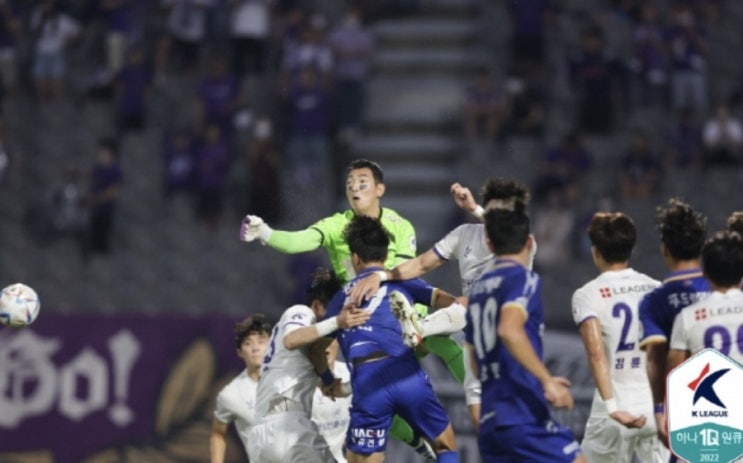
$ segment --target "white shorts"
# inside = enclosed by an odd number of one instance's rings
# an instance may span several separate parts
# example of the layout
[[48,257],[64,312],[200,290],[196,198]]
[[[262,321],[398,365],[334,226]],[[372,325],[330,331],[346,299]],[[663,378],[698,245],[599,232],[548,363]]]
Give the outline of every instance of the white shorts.
[[589,417],[581,447],[588,463],[601,462],[624,463],[632,463],[634,453],[638,461],[645,463],[665,463],[669,461],[670,453],[657,437],[656,426],[653,417],[649,417],[645,426],[639,429],[629,429],[607,416],[608,417]]
[[248,436],[248,455],[251,463],[326,463],[335,461],[328,445],[320,434],[316,426],[305,412],[285,412],[265,417],[251,429]]

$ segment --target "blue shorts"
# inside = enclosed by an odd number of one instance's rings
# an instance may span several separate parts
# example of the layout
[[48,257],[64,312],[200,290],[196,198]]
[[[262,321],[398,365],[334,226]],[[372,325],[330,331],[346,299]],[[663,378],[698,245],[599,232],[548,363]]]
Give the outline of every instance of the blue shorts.
[[548,421],[546,425],[528,424],[509,426],[496,427],[489,430],[482,429],[478,439],[479,447],[483,463],[572,463],[580,453],[580,447],[569,428],[560,425],[554,421]]
[[347,449],[357,454],[367,455],[385,450],[392,419],[395,414],[400,415],[420,435],[433,439],[443,433],[449,424],[449,420],[443,407],[436,397],[427,375],[411,351],[401,357],[391,357],[362,364],[355,367],[352,376],[353,395],[346,441]]

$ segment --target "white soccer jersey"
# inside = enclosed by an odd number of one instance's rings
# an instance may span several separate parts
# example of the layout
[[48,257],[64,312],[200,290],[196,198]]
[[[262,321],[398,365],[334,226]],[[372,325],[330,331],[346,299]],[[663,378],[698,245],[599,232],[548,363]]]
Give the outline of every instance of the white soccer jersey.
[[[590,318],[594,317],[598,319],[601,325],[604,348],[611,373],[613,389],[620,410],[625,410],[631,413],[652,416],[653,407],[650,387],[646,371],[646,355],[639,347],[639,303],[643,296],[661,283],[631,268],[618,271],[606,271],[574,292],[572,300],[572,311],[574,320],[577,325]],[[591,412],[592,416],[606,416],[607,410],[596,389]]]
[[[351,396],[344,398],[336,398],[335,401],[323,395],[320,389],[316,387],[313,399],[312,418],[331,450],[335,458],[338,463],[345,463],[346,461],[343,451],[343,447],[349,422],[349,411],[351,404]],[[342,362],[336,361],[333,368],[333,372],[336,378],[340,378],[342,382],[346,382],[350,381],[350,374],[346,365]]]
[[458,261],[463,294],[468,294],[471,286],[480,276],[493,260],[493,255],[488,248],[486,242],[485,228],[483,224],[463,224],[454,229],[434,245],[433,250],[440,258],[447,260],[457,259]]
[[257,394],[256,415],[261,418],[267,414],[271,405],[285,398],[301,404],[303,409],[309,414],[311,410],[313,393],[318,383],[318,377],[307,355],[307,347],[290,350],[284,346],[284,337],[293,330],[314,324],[316,320],[315,314],[309,307],[302,305],[295,305],[286,310],[274,328],[271,335],[262,367],[261,377],[258,383]]
[[258,382],[250,377],[245,369],[222,389],[217,396],[214,414],[215,418],[226,424],[234,422],[239,436],[247,452],[248,444],[248,434],[251,428],[257,421],[255,414],[256,391]]
[[670,344],[670,348],[690,351],[692,355],[707,347],[711,347],[743,364],[743,353],[741,349],[739,334],[743,328],[743,292],[738,289],[732,289],[724,293],[716,291],[711,293],[706,299],[686,307],[677,315],[673,326]]

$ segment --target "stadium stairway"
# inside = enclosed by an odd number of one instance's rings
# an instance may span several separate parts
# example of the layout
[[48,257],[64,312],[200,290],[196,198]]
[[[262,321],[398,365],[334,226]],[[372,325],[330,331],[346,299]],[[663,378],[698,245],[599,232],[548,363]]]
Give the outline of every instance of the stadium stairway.
[[415,16],[378,21],[372,28],[378,44],[373,61],[373,73],[368,89],[368,104],[363,135],[355,143],[353,150],[354,157],[364,157],[380,162],[385,171],[387,190],[382,204],[396,210],[411,221],[416,228],[420,250],[427,249],[446,229],[447,220],[454,211],[448,192],[449,185],[458,179],[453,167],[462,150],[460,118],[463,91],[473,68],[482,61],[482,52],[476,47],[477,22],[477,2],[473,0],[424,0]]

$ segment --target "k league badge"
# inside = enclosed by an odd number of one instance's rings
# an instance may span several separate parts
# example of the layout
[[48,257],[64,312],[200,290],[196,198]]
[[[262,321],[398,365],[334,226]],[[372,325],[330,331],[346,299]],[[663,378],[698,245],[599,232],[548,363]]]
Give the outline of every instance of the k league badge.
[[716,350],[707,348],[694,355],[670,372],[667,378],[667,410],[669,441],[672,452],[680,458],[690,463],[703,463],[707,462],[724,463],[734,462],[743,456],[743,396],[741,390],[743,386],[743,366]]

